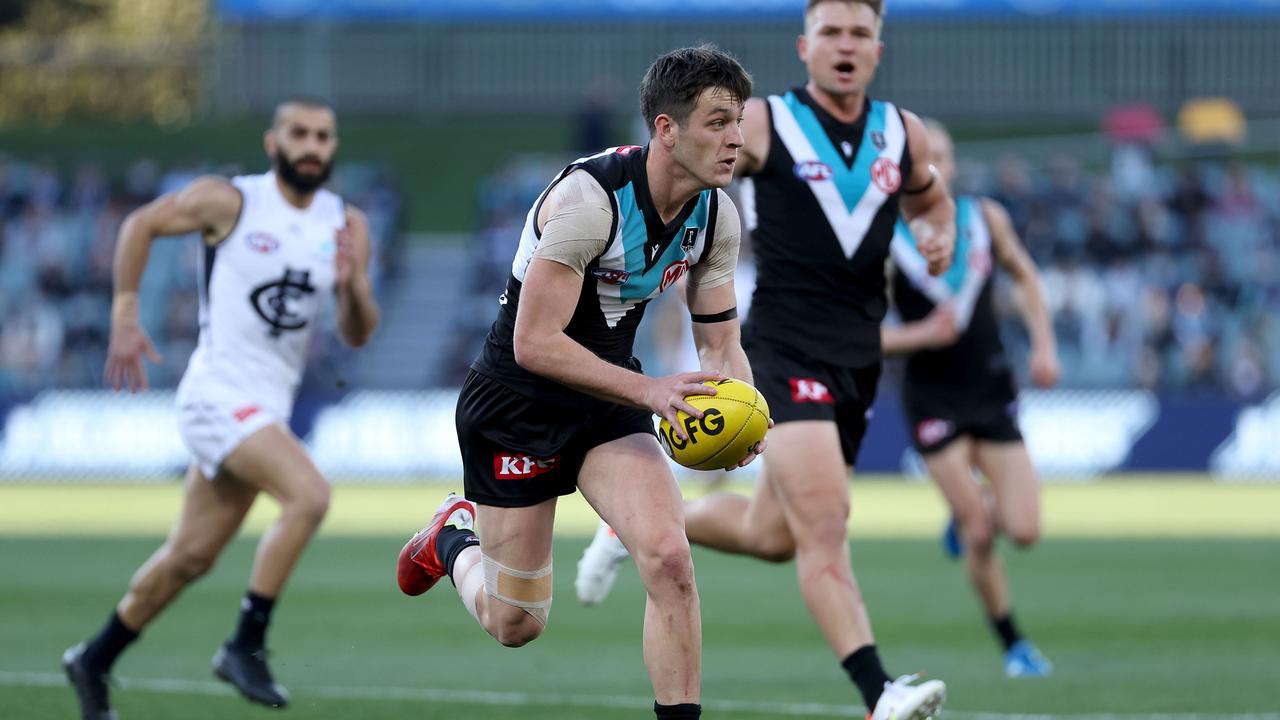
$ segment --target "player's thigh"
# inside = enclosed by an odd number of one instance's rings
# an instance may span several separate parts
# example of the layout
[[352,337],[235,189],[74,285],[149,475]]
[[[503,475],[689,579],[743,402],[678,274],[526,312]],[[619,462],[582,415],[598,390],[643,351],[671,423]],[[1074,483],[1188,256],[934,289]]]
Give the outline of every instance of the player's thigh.
[[1040,485],[1038,476],[1024,443],[1020,441],[1008,442],[978,441],[975,448],[975,462],[991,485],[1001,528],[1010,539],[1019,544],[1026,545],[1036,542],[1040,531]]
[[667,543],[684,544],[684,516],[682,496],[667,459],[654,436],[648,433],[634,433],[598,445],[587,451],[578,478],[578,489],[597,512],[615,531],[624,544],[633,554],[663,552],[661,545]]
[[329,485],[297,438],[283,424],[273,423],[260,428],[242,440],[224,459],[220,469],[242,482],[254,486],[275,498],[287,511],[296,510],[322,517],[327,510],[330,496]]
[[[485,576],[485,592],[490,599],[485,612],[485,626],[504,644],[512,643],[507,637],[521,638],[513,644],[522,644],[537,636],[545,624],[553,596],[552,553],[552,533],[557,499],[553,498],[534,505],[519,507],[505,507],[477,504],[477,524]],[[534,616],[538,622],[534,623],[529,618]]]
[[964,527],[970,527],[975,523],[988,521],[988,513],[981,486],[976,481],[973,474],[974,450],[974,440],[965,434],[954,437],[944,445],[921,455],[931,477],[942,493],[950,508]]
[[225,474],[210,478],[204,476],[194,462],[186,474],[181,512],[169,535],[167,545],[176,562],[189,568],[191,575],[205,571],[237,531],[257,496],[258,490]]
[[535,572],[547,566],[551,562],[553,529],[557,500],[553,498],[530,506],[520,507],[499,507],[477,503],[477,524],[484,556],[506,567],[525,572]]
[[834,421],[810,421],[781,422],[769,432],[769,443],[763,458],[766,477],[786,518],[789,529],[799,543],[811,537],[822,540],[844,540],[849,512],[848,468],[844,460],[838,428]]

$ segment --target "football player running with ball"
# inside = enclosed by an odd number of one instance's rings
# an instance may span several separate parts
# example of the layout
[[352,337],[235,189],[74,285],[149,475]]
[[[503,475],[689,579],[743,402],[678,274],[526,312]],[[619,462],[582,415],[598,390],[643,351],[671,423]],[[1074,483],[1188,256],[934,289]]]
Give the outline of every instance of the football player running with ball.
[[298,97],[280,103],[264,141],[275,171],[228,180],[208,175],[131,213],[122,224],[114,261],[114,298],[105,380],[115,388],[147,389],[143,357],[160,360],[138,317],[138,290],[152,242],[158,237],[200,232],[204,243],[199,281],[199,341],[176,393],[181,436],[194,457],[186,478],[182,510],[166,542],[136,571],[122,600],[97,636],[66,651],[63,661],[85,720],[115,720],[105,680],[118,656],[184,588],[211,568],[261,492],[272,496],[281,505],[281,514],[260,540],[236,631],[214,656],[214,673],[252,701],[275,708],[286,707],[288,695],[273,679],[266,662],[265,636],[273,607],[303,551],[327,512],[331,489],[287,425],[303,370],[310,334],[330,292],[336,297],[338,335],[351,346],[365,345],[380,318],[366,271],[370,252],[365,215],[322,186],[329,177],[338,142],[335,113],[323,99]]
[[[736,60],[713,47],[676,49],[654,61],[641,83],[641,107],[651,138],[647,146],[615,148],[572,163],[555,178],[530,211],[495,322],[461,392],[456,413],[466,499],[451,495],[401,552],[397,566],[399,587],[409,595],[421,595],[447,574],[467,611],[498,642],[515,648],[542,634],[552,603],[552,531],[557,498],[579,489],[632,553],[647,593],[643,653],[653,687],[657,718],[699,718],[701,633],[699,605],[679,488],[653,430],[653,413],[675,423],[677,410],[702,418],[684,397],[713,391],[701,382],[728,376],[751,382],[751,371],[741,346],[733,283],[741,229],[735,207],[721,189],[731,182],[743,139],[739,124],[752,81]],[[642,374],[631,348],[646,305],[688,272],[688,304],[704,371],[652,378]]]
[[[886,102],[872,100],[866,93],[885,49],[880,37],[883,9],[881,0],[809,0],[796,49],[808,72],[808,82],[780,96],[748,100],[744,113],[744,143],[736,172],[750,178],[759,223],[751,235],[759,277],[742,340],[776,424],[756,490],[751,498],[728,493],[710,494],[686,506],[686,528],[691,543],[774,562],[795,560],[799,587],[811,614],[875,720],[912,720],[933,714],[946,696],[941,680],[892,679],[881,664],[867,611],[852,571],[847,531],[850,508],[849,476],[868,423],[881,367],[880,326],[887,309],[885,266],[898,217],[907,219],[931,274],[941,274],[951,264],[955,209],[944,183],[929,166],[929,137],[919,118]],[[616,572],[618,552],[609,552],[609,531],[603,527],[580,563],[578,589],[584,599],[598,600]]]

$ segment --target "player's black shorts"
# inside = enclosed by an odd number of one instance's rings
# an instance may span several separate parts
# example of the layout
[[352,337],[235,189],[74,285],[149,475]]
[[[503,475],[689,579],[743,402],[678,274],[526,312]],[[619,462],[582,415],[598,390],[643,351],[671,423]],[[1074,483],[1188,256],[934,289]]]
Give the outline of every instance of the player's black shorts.
[[787,347],[754,339],[744,343],[756,385],[769,405],[771,417],[776,424],[793,421],[814,420],[834,421],[837,425],[843,455],[847,464],[854,464],[867,429],[881,369],[880,363],[858,368],[843,367],[808,357]]
[[650,412],[597,400],[584,409],[570,409],[529,398],[484,375],[471,370],[460,393],[456,413],[456,425],[464,468],[465,497],[475,503],[500,507],[527,507],[575,491],[578,474],[587,452],[596,446],[636,433],[656,434]]
[[927,389],[905,388],[903,408],[915,449],[922,455],[940,451],[960,436],[968,436],[977,440],[998,443],[1023,441],[1017,423],[1017,399],[1013,393],[997,393],[963,399],[932,394]]

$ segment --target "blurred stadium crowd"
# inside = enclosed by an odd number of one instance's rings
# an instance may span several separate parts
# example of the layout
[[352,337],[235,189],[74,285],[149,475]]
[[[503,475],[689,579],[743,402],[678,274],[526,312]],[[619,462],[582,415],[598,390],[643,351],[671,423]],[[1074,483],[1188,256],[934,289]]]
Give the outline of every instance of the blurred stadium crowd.
[[[208,167],[195,162],[164,168],[149,160],[135,161],[118,180],[112,180],[100,165],[84,163],[65,171],[47,162],[25,163],[0,157],[0,395],[27,395],[48,387],[96,387],[100,385],[110,327],[112,255],[120,225],[131,210],[161,194],[177,189],[201,174],[213,172],[230,177],[247,171],[236,166]],[[141,317],[165,363],[150,368],[150,382],[160,387],[177,385],[198,334],[196,280],[199,243],[195,236],[156,242],[141,288]],[[401,197],[375,168],[353,165],[337,168],[332,186],[368,213],[373,238],[397,239]],[[387,266],[391,243],[377,245],[370,271],[376,286]],[[334,353],[332,333],[316,333],[315,355]]]
[[[991,164],[963,163],[957,191],[993,196],[1008,209],[1026,245],[1040,265],[1056,322],[1066,388],[1144,387],[1165,392],[1226,395],[1246,401],[1266,395],[1280,379],[1280,283],[1280,171],[1223,157],[1201,158],[1174,165],[1157,164],[1139,147],[1116,153],[1111,166],[1091,171],[1066,154],[1039,164],[1010,154]],[[141,159],[115,181],[92,162],[62,171],[51,164],[0,160],[0,392],[23,396],[44,387],[93,387],[99,383],[108,338],[112,250],[121,221],[132,208],[205,172],[240,173],[236,167],[203,167],[194,163],[165,168]],[[563,158],[523,158],[494,173],[480,188],[481,226],[472,241],[471,297],[454,308],[454,336],[436,345],[447,356],[441,382],[462,378],[492,317],[492,300],[501,290],[527,209]],[[196,241],[157,242],[144,283],[143,319],[167,362],[153,369],[152,384],[169,387],[178,381],[196,337]],[[334,187],[368,212],[379,245],[373,273],[381,279],[398,236],[402,199],[388,178],[371,166],[340,166]],[[1008,284],[996,294],[1010,349],[1021,356],[1026,343]],[[666,329],[641,341],[650,357],[679,357],[680,335]],[[316,355],[336,352],[330,333],[318,333]]]
[[[1167,165],[1155,163],[1145,146],[1119,147],[1109,167],[1089,171],[1071,156],[1058,155],[1040,164],[1009,154],[992,164],[962,163],[957,192],[991,196],[1007,207],[1022,238],[1040,267],[1054,316],[1064,371],[1064,388],[1138,387],[1182,394],[1224,394],[1244,401],[1268,394],[1280,379],[1280,256],[1280,171],[1218,155]],[[476,243],[474,293],[485,303],[501,291],[528,207],[561,164],[558,160],[516,162],[493,176],[480,192],[484,221]],[[1009,282],[1000,284],[996,297],[1007,345],[1019,358],[1025,355],[1027,343]],[[457,357],[450,364],[461,379],[492,312],[460,325]],[[680,357],[680,352],[662,346],[688,340],[670,332],[648,338],[651,358]],[[653,371],[673,371],[678,368],[654,367]]]

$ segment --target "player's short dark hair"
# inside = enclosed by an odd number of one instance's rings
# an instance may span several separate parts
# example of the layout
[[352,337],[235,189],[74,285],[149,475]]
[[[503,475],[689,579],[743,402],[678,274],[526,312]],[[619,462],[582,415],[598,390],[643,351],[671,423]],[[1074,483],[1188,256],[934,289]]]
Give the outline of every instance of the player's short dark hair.
[[752,94],[752,78],[736,58],[712,45],[705,44],[695,47],[686,47],[669,52],[656,59],[647,71],[640,84],[641,110],[651,136],[655,129],[654,121],[660,113],[669,115],[681,126],[685,125],[702,92],[712,88],[721,88],[744,103]]
[[805,11],[805,16],[817,6],[828,2],[843,2],[849,4],[860,4],[868,6],[873,10],[877,17],[883,19],[884,13],[884,0],[808,0]]
[[319,95],[300,93],[295,93],[282,98],[275,106],[272,116],[271,126],[275,127],[278,123],[281,111],[287,106],[294,105],[309,108],[325,109],[336,114],[334,104],[328,99]]

